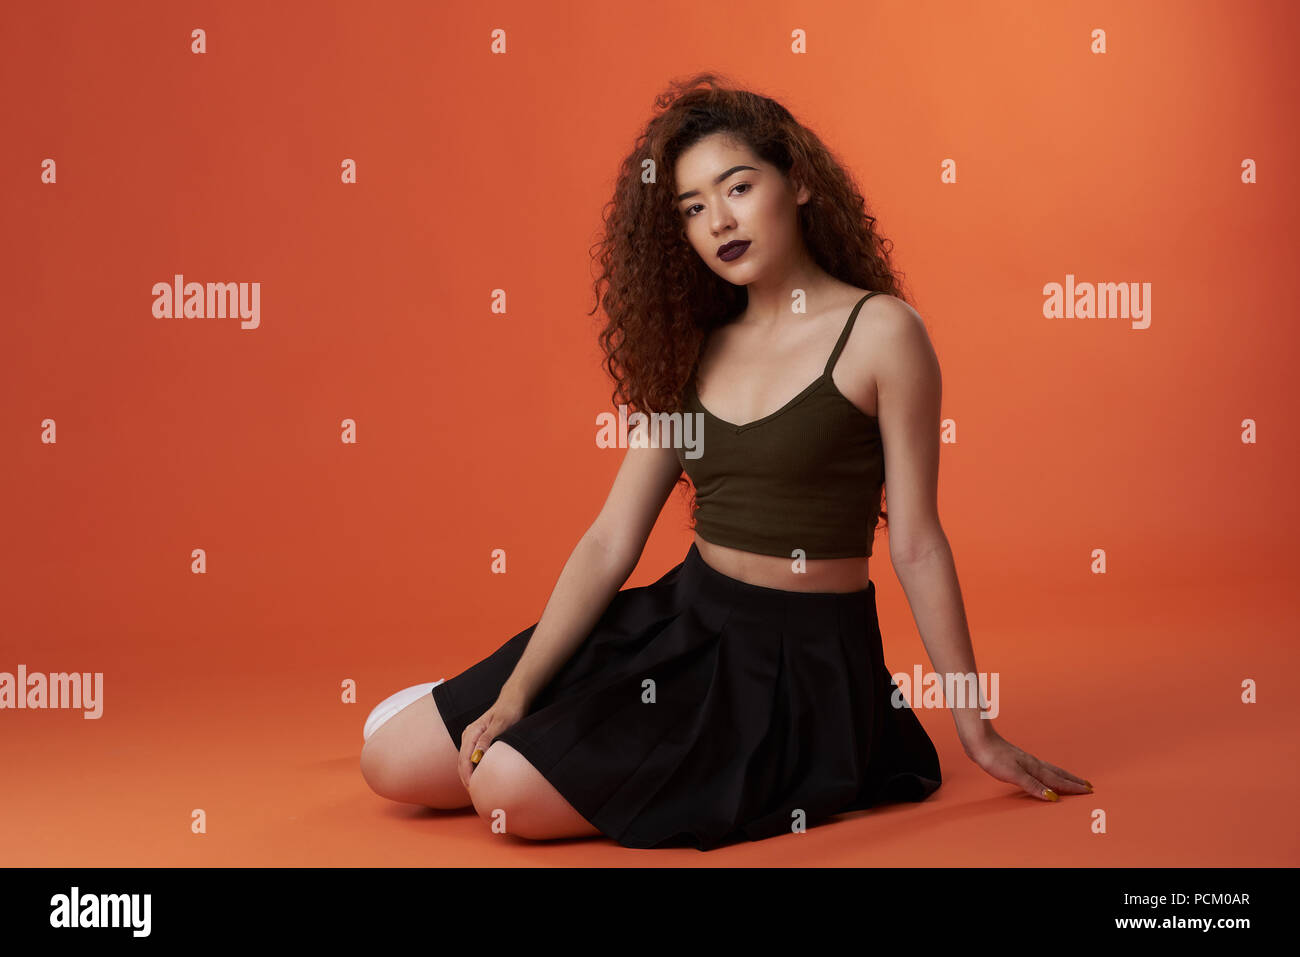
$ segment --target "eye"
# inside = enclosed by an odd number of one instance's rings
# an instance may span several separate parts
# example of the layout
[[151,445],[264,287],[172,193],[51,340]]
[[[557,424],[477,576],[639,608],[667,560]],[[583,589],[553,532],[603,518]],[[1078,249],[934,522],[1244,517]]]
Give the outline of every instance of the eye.
[[[742,182],[734,185],[731,189],[733,191],[743,187],[746,193],[753,189],[750,183]],[[692,218],[695,210],[699,204],[694,204],[683,211],[684,218]],[[738,195],[745,195],[743,193]]]

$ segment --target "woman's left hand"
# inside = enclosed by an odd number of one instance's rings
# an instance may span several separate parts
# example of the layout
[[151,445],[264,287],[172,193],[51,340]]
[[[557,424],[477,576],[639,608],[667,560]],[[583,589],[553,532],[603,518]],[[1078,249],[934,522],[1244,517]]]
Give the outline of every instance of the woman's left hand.
[[990,727],[981,742],[968,751],[970,758],[990,775],[999,780],[1019,786],[1028,793],[1043,800],[1056,801],[1059,794],[1074,794],[1091,793],[1093,789],[1088,782],[1060,768],[1042,761],[1005,740]]

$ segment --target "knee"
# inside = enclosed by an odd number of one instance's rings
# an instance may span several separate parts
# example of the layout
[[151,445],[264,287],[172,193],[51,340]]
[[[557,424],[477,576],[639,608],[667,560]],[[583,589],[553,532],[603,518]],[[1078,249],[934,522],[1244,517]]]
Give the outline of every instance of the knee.
[[419,753],[412,754],[397,734],[387,734],[386,726],[364,743],[360,758],[360,768],[363,779],[374,793],[389,800],[435,807],[444,806],[434,792],[431,771],[423,765],[428,762],[417,762]]
[[398,796],[402,783],[392,756],[387,750],[377,743],[377,738],[373,736],[364,743],[361,753],[360,762],[361,774],[367,785],[378,795],[386,798],[401,800]]
[[475,811],[490,825],[495,833],[508,833],[520,838],[537,839],[545,837],[544,831],[538,827],[535,800],[528,785],[530,766],[518,752],[503,743],[493,741],[470,776],[469,793]]

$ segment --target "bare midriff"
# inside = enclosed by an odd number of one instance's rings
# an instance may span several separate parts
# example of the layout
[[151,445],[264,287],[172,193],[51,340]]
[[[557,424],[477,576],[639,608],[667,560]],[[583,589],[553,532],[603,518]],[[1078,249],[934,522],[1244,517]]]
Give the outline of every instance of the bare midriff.
[[869,583],[869,557],[807,560],[802,563],[803,571],[796,571],[794,559],[781,556],[759,554],[719,545],[702,539],[698,533],[693,538],[701,557],[707,565],[724,575],[753,585],[791,591],[822,592],[851,592],[866,589]]

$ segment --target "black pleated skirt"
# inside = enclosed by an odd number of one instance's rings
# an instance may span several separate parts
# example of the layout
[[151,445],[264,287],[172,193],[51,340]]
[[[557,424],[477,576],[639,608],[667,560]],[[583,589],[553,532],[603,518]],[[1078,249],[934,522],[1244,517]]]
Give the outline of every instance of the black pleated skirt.
[[[832,815],[889,802],[924,800],[941,785],[936,748],[911,709],[890,704],[895,685],[884,662],[873,584],[851,593],[797,592],[754,585],[724,575],[706,564],[693,542],[684,560],[652,584],[620,590],[579,648],[531,702],[528,714],[496,737],[516,749],[598,830],[625,847],[692,846],[704,851],[740,840],[756,840],[814,825]],[[537,626],[533,623],[488,656],[430,691],[445,725],[458,746],[465,727],[491,707]]]

